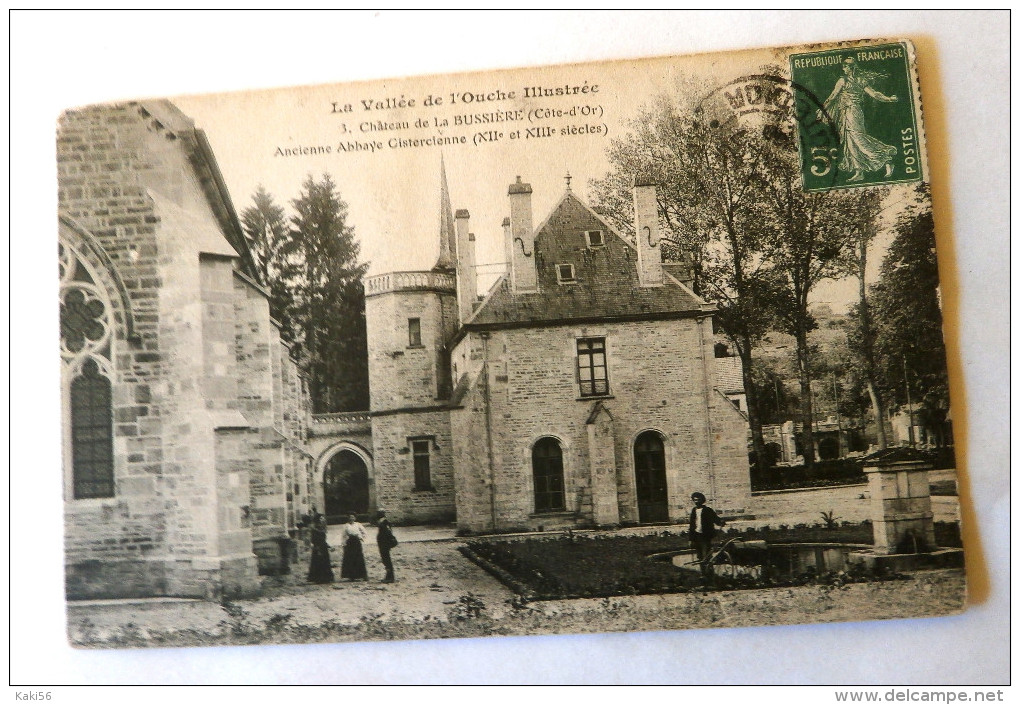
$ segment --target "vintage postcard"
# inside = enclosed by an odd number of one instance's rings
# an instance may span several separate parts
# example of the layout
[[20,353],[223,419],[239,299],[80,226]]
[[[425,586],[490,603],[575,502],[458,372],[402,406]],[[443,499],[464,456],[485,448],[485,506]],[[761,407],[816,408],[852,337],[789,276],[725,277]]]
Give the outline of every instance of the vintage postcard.
[[67,109],[57,129],[65,585],[68,640],[83,648],[265,644],[686,629],[940,616],[962,611],[966,596],[953,433],[917,50],[909,40],[884,38],[841,43],[111,103]]

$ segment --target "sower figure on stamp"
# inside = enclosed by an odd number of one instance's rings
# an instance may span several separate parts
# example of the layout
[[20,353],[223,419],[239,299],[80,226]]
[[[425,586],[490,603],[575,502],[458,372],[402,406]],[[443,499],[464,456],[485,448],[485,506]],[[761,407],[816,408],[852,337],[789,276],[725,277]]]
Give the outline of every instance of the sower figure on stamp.
[[[892,175],[894,167],[892,161],[897,152],[896,147],[882,142],[868,133],[865,123],[863,106],[865,94],[880,102],[892,103],[899,100],[896,95],[887,96],[875,89],[871,85],[881,74],[860,69],[853,57],[847,57],[842,65],[844,75],[838,79],[831,93],[824,103],[824,107],[833,115],[842,142],[843,156],[839,163],[840,170],[853,172],[846,182],[863,181],[865,171],[877,171],[883,168],[886,179]],[[823,119],[823,113],[819,109],[817,116],[819,120]]]
[[711,556],[711,543],[716,531],[716,526],[721,527],[725,525],[725,521],[720,518],[713,509],[705,504],[706,498],[702,492],[695,492],[690,496],[695,505],[691,512],[689,534],[690,542],[694,548],[703,573],[708,573],[708,560]]
[[385,577],[382,582],[387,583],[391,583],[395,582],[394,570],[390,551],[399,543],[393,533],[391,524],[387,518],[385,511],[380,510],[377,515],[377,525],[378,529],[377,538],[377,542],[382,562],[386,570]]

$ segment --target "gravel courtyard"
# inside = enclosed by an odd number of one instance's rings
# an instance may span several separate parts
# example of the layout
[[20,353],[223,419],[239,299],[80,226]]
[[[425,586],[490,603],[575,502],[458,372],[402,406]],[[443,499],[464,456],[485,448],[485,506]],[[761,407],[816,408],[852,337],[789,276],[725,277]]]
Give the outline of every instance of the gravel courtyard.
[[[312,585],[303,580],[307,566],[298,565],[291,576],[266,578],[262,597],[223,603],[179,599],[119,600],[68,603],[68,638],[74,646],[92,648],[322,642],[483,636],[501,634],[573,633],[694,628],[856,620],[865,614],[874,619],[929,616],[957,612],[964,608],[966,589],[962,569],[915,572],[911,580],[848,585],[838,588],[814,586],[775,589],[546,601],[521,604],[511,591],[458,552],[460,541],[439,530],[397,530],[402,542],[394,552],[397,583],[381,584],[383,569],[373,545],[366,546],[369,581]],[[334,563],[339,563],[339,552],[331,530]]]

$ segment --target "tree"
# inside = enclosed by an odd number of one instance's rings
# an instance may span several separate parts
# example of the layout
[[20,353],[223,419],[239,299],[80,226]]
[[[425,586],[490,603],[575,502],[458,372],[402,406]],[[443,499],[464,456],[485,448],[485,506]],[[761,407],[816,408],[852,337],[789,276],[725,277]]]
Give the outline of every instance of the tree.
[[612,168],[606,178],[592,182],[596,210],[629,233],[629,183],[635,175],[653,178],[658,184],[659,212],[664,231],[691,270],[696,293],[718,305],[716,318],[741,359],[755,455],[763,458],[759,393],[753,368],[754,350],[773,327],[795,336],[806,463],[814,460],[809,332],[816,325],[808,309],[811,293],[820,281],[845,275],[853,264],[853,241],[872,228],[881,198],[872,188],[810,193],[803,190],[795,135],[789,130],[790,115],[779,112],[740,119],[714,119],[694,106],[687,108],[665,96],[638,114],[626,136],[613,142],[608,153]]
[[694,119],[688,114],[682,114],[669,98],[662,96],[648,108],[641,108],[637,117],[629,123],[632,131],[620,139],[613,140],[606,153],[613,168],[604,178],[592,180],[593,208],[621,232],[633,236],[633,210],[632,189],[634,176],[639,175],[652,179],[657,185],[656,194],[663,235],[662,248],[664,261],[681,262],[689,267],[694,291],[702,294],[702,270],[710,237],[699,197],[701,189],[691,171],[697,159],[688,131]]
[[779,285],[777,311],[781,329],[794,336],[796,343],[796,359],[799,378],[804,465],[812,467],[814,460],[813,408],[811,390],[811,350],[807,336],[817,325],[809,309],[811,293],[821,280],[841,277],[854,266],[854,246],[863,230],[871,229],[879,211],[880,193],[870,189],[856,189],[808,193],[803,190],[796,150],[781,140],[776,140],[767,151],[767,166],[761,170],[763,222],[766,227],[775,229],[774,236],[766,239],[776,247],[768,256]]
[[368,265],[358,262],[360,247],[354,236],[354,229],[347,224],[348,206],[341,198],[331,177],[326,173],[318,183],[310,174],[304,182],[300,194],[291,203],[295,213],[291,218],[291,237],[282,249],[284,256],[297,262],[291,283],[294,291],[293,317],[295,332],[294,351],[309,378],[309,392],[314,414],[368,408],[367,342],[364,311],[364,294],[361,281]]
[[284,210],[260,183],[252,198],[254,204],[242,211],[240,218],[242,226],[251,244],[251,248],[263,283],[270,290],[270,309],[272,317],[280,323],[282,339],[290,345],[295,339],[292,317],[294,302],[293,294],[290,284],[294,280],[297,263],[293,255],[293,249],[289,244],[291,234]]
[[278,277],[285,264],[281,251],[290,237],[284,209],[276,203],[272,195],[268,193],[263,185],[259,184],[252,197],[253,205],[242,211],[240,219],[243,228],[251,244],[251,250],[264,283]]
[[758,405],[762,424],[781,424],[788,420],[788,407],[796,401],[789,394],[785,386],[782,375],[778,372],[768,363],[759,359],[755,359],[752,373],[755,386],[759,393]]
[[876,334],[875,345],[889,398],[898,405],[906,405],[908,392],[912,403],[920,404],[920,420],[942,441],[941,433],[949,407],[946,354],[942,331],[942,316],[939,295],[939,280],[935,246],[934,225],[927,188],[923,185],[918,187],[916,202],[899,217],[895,226],[895,236],[882,263],[879,281],[871,288]]
[[860,372],[870,400],[876,422],[877,447],[881,450],[887,448],[887,439],[885,429],[886,408],[883,397],[879,391],[878,369],[876,364],[875,333],[866,280],[868,253],[869,247],[877,233],[877,212],[860,223],[855,241],[856,276],[859,284],[859,302],[853,311],[856,322],[848,337],[848,343],[851,349],[855,351]]

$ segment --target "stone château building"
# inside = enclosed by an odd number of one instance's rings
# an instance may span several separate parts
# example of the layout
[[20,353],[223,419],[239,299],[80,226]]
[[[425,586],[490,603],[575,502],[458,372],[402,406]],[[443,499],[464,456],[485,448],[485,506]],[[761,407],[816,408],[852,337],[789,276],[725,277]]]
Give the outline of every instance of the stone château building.
[[654,184],[638,182],[634,189],[637,241],[632,244],[602,220],[569,189],[540,225],[534,228],[530,186],[519,179],[509,187],[509,216],[503,224],[508,270],[479,302],[474,281],[474,242],[466,209],[443,219],[439,262],[429,271],[384,274],[366,279],[376,499],[399,521],[411,522],[455,516],[459,529],[476,532],[678,521],[687,517],[690,492],[700,489],[732,511],[742,511],[750,501],[744,418],[714,385],[713,307],[699,298],[661,262]]
[[568,189],[536,228],[528,183],[512,183],[503,235],[508,270],[482,297],[477,290],[469,213],[452,209],[443,172],[439,260],[428,270],[380,274],[365,279],[371,409],[361,412],[310,416],[304,385],[269,313],[267,296],[207,141],[188,119],[166,101],[85,108],[64,114],[58,134],[67,591],[70,597],[157,595],[226,596],[257,592],[259,571],[273,570],[301,515],[315,508],[335,520],[348,513],[368,515],[383,507],[397,524],[455,520],[461,530],[477,532],[685,521],[691,492],[699,489],[726,511],[740,513],[750,502],[744,417],[716,387],[711,307],[685,285],[683,268],[661,263],[654,185],[639,181],[634,186],[636,239],[621,236]]

